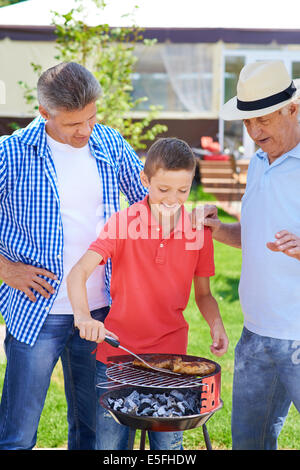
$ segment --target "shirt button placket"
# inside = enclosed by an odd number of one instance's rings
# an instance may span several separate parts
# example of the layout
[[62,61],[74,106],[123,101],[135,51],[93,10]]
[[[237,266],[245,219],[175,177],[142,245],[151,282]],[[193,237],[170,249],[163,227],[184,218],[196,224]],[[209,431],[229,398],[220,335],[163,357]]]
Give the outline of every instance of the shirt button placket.
[[159,242],[157,249],[155,262],[159,264],[163,264],[165,261],[166,245],[166,241],[161,239]]

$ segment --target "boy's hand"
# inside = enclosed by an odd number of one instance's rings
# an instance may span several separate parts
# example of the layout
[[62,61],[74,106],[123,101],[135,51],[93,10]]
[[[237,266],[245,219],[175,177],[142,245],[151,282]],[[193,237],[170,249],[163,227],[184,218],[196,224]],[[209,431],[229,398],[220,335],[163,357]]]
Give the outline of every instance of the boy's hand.
[[213,343],[210,348],[211,352],[215,355],[217,356],[221,356],[225,354],[227,352],[229,341],[222,322],[221,320],[217,320],[213,325],[211,328],[211,335],[213,342]]
[[74,323],[75,327],[79,329],[80,337],[89,341],[100,343],[104,341],[105,335],[109,335],[117,339],[119,338],[113,333],[109,331],[105,328],[103,323],[90,317],[87,318],[86,316],[82,317],[79,316],[75,317],[74,315]]

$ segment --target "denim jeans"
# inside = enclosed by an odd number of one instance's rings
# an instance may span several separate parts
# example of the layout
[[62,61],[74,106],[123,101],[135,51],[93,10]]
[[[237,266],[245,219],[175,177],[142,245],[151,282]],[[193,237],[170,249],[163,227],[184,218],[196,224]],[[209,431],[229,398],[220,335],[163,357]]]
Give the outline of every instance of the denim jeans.
[[[128,427],[117,423],[110,413],[103,408],[99,403],[99,399],[101,395],[109,390],[109,389],[100,388],[96,386],[98,399],[97,406],[96,435],[96,450],[127,450],[128,446],[131,441],[131,433],[135,433],[135,431]],[[182,443],[183,432],[148,432],[149,442],[151,450],[183,450]],[[106,374],[106,365],[97,360],[96,367],[96,385],[101,383],[104,384],[108,382]]]
[[[255,334],[244,328],[242,334],[235,351],[235,364],[233,388],[232,427],[232,441],[234,450],[277,450],[277,440],[292,402],[300,413],[300,341],[293,341],[276,339]],[[300,444],[300,437],[297,437],[299,446]]]
[[[74,327],[73,315],[53,315],[49,314],[43,326],[36,342],[32,347],[16,340],[7,332],[5,342],[5,350],[7,358],[7,364],[0,408],[0,449],[14,450],[23,449],[32,449],[36,443],[38,425],[43,408],[52,373],[60,356],[64,371],[65,390],[68,408],[68,449],[95,449],[95,421],[96,405],[95,380],[95,354],[91,353],[97,348],[95,343],[81,339],[77,331]],[[93,312],[93,316],[97,318],[97,314],[103,317],[108,311],[108,306]]]

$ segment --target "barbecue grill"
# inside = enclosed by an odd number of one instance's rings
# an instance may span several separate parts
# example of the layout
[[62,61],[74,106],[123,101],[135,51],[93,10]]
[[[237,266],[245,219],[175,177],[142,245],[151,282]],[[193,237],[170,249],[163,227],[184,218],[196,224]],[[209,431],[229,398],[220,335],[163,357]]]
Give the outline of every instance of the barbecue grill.
[[[220,365],[213,361],[195,356],[181,355],[182,361],[205,361],[215,364],[214,372],[206,376],[199,377],[184,375],[177,376],[162,372],[140,368],[133,365],[131,356],[110,356],[106,374],[109,382],[97,384],[101,388],[109,388],[100,398],[100,403],[113,417],[119,423],[141,431],[140,449],[144,449],[146,431],[173,432],[178,430],[182,431],[202,426],[207,451],[212,449],[208,432],[205,424],[215,412],[221,409],[223,404],[220,398],[221,370]],[[138,416],[134,414],[113,409],[111,402],[128,396],[135,390],[140,392],[163,393],[175,390],[182,392],[192,390],[197,395],[197,401],[200,405],[197,413],[182,416],[168,417]],[[154,355],[142,354],[141,357],[147,361]],[[133,437],[129,448],[133,448],[135,432]],[[156,353],[157,357],[166,355]]]

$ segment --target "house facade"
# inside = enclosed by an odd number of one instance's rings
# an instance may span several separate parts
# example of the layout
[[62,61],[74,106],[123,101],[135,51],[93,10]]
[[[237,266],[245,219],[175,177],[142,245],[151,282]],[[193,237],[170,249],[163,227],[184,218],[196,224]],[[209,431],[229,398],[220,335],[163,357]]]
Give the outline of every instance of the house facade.
[[[241,122],[225,122],[219,119],[219,109],[222,104],[235,95],[237,81],[240,70],[246,64],[253,61],[279,59],[284,61],[288,70],[293,78],[300,78],[300,30],[289,26],[270,28],[266,21],[266,27],[255,28],[245,25],[241,27],[216,27],[212,21],[199,21],[199,27],[195,26],[198,21],[190,21],[190,27],[185,16],[180,27],[180,20],[160,19],[149,24],[144,19],[144,38],[157,38],[156,44],[150,47],[138,44],[135,52],[138,58],[136,69],[132,77],[134,98],[147,96],[149,101],[141,103],[133,113],[134,118],[139,119],[151,104],[162,106],[158,122],[168,125],[168,134],[186,139],[192,147],[200,147],[201,136],[209,136],[220,143],[221,149],[235,154],[239,158],[248,158],[253,154],[254,147],[244,130]],[[0,103],[0,134],[6,133],[12,128],[7,125],[12,122],[25,123],[34,117],[32,110],[25,102],[23,90],[17,82],[21,80],[34,89],[37,78],[30,63],[40,64],[43,70],[57,63],[54,27],[43,18],[39,21],[35,14],[35,25],[30,17],[29,6],[37,5],[37,0],[28,0],[18,5],[0,8],[0,80],[5,89],[5,102]],[[1,12],[19,12],[18,16],[1,15]],[[197,5],[202,2],[187,0],[187,5]],[[188,17],[193,18],[192,8]],[[174,0],[170,5],[179,3]]]

